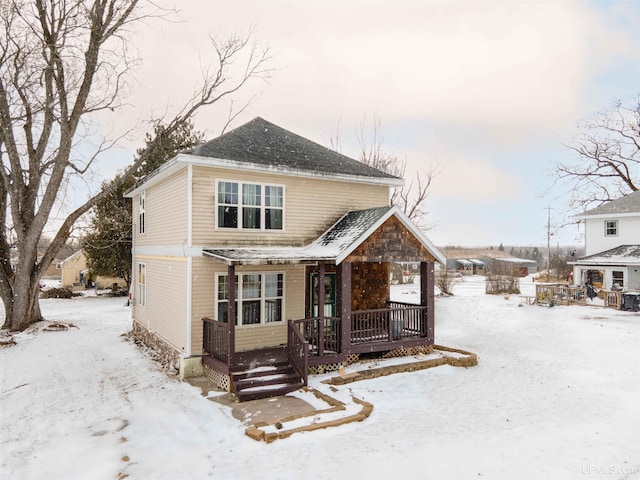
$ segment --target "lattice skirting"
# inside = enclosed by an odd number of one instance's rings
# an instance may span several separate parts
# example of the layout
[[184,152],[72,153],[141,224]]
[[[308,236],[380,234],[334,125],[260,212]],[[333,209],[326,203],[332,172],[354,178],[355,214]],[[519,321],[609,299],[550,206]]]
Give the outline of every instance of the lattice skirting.
[[433,345],[429,345],[425,346],[421,346],[406,348],[402,348],[390,351],[384,354],[382,358],[394,358],[408,356],[417,355],[421,354],[425,355],[433,353]]
[[340,362],[339,363],[335,363],[322,365],[310,366],[308,372],[308,373],[312,375],[316,375],[340,370],[344,363]]
[[229,375],[224,374],[213,369],[206,365],[204,365],[205,376],[212,382],[220,389],[229,392],[231,391],[231,383]]
[[[359,354],[349,354],[344,362],[313,366],[309,367],[309,375],[317,375],[340,370],[341,368],[360,362],[360,361],[365,362],[368,360],[361,360]],[[433,353],[433,345],[426,346],[421,346],[392,350],[385,353],[381,358],[393,358],[416,355],[427,355]],[[371,361],[376,361],[372,359]]]

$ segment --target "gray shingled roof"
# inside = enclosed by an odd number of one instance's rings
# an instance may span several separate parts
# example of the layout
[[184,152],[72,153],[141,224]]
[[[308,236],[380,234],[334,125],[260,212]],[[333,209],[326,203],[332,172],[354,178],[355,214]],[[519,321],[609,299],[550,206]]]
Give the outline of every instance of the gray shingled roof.
[[398,178],[364,164],[286,130],[259,117],[210,141],[182,153],[193,155],[244,162],[266,166],[283,167],[290,169],[324,173],[393,179]]
[[596,253],[588,256],[582,257],[571,263],[580,264],[608,264],[621,265],[640,264],[640,245],[622,245],[606,251]]
[[264,263],[293,263],[323,260],[334,260],[344,251],[359,241],[363,241],[363,235],[386,215],[394,207],[388,206],[348,212],[311,244],[303,247],[264,247],[208,248],[202,250],[204,254],[222,259],[228,262],[253,263],[259,264]]
[[606,215],[612,214],[633,213],[640,213],[640,190],[625,195],[625,196],[594,208],[583,213],[579,216]]
[[446,264],[446,259],[439,251],[396,205],[382,207],[348,212],[311,244],[303,247],[213,247],[203,249],[203,254],[216,258],[230,264],[243,264],[247,265],[303,263],[324,260],[341,262],[376,229],[386,221],[390,216],[395,215],[416,237],[441,265]]

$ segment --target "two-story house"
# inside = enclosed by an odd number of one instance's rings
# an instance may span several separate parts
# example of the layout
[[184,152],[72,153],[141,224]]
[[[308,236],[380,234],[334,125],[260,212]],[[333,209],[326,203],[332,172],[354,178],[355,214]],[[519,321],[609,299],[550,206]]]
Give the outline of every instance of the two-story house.
[[572,262],[574,270],[574,283],[581,285],[592,283],[595,287],[610,290],[640,290],[640,191],[636,191],[621,198],[607,203],[578,215],[576,219],[584,221],[585,227],[585,256]]
[[[258,118],[175,157],[126,194],[133,199],[133,334],[162,352],[186,376],[204,373],[222,387],[235,391],[240,400],[295,390],[305,383],[310,368],[335,368],[363,353],[432,347],[434,340],[434,262],[445,263],[445,258],[399,208],[390,206],[390,190],[404,181],[359,162]],[[390,262],[421,262],[421,305],[390,303]]]

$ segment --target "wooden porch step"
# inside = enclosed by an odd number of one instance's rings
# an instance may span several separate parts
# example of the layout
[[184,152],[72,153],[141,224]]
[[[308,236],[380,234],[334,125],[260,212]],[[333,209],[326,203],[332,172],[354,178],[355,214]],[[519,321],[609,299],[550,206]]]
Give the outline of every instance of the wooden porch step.
[[239,380],[234,383],[236,389],[243,389],[255,387],[280,384],[294,382],[299,379],[299,375],[294,372],[287,373],[268,375],[257,377],[252,377]]
[[298,390],[304,386],[302,379],[300,379],[296,382],[292,383],[274,385],[262,387],[253,387],[236,392],[235,394],[239,402],[241,402],[259,399],[280,396]]
[[294,370],[287,360],[286,361],[278,362],[268,365],[260,366],[252,368],[247,368],[235,369],[230,372],[233,378],[237,380],[255,377],[289,372]]
[[280,362],[273,365],[259,367],[251,369],[231,372],[231,379],[234,392],[239,402],[282,395],[297,390],[303,386],[303,381],[300,376],[288,362]]

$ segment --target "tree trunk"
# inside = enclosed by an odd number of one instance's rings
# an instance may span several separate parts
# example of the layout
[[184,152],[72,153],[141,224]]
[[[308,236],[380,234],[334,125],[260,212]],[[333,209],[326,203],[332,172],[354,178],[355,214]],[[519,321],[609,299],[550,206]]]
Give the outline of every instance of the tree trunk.
[[35,268],[32,266],[30,274],[19,268],[13,279],[12,290],[13,295],[2,298],[5,309],[5,321],[2,328],[14,331],[21,331],[33,324],[43,319],[39,304],[39,285],[40,277],[34,272]]

